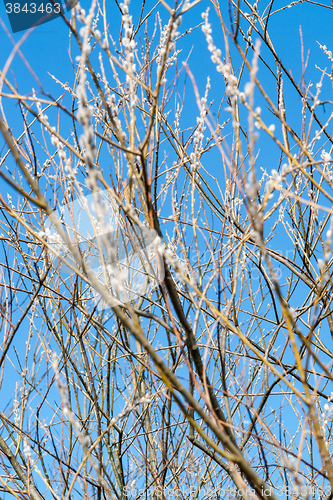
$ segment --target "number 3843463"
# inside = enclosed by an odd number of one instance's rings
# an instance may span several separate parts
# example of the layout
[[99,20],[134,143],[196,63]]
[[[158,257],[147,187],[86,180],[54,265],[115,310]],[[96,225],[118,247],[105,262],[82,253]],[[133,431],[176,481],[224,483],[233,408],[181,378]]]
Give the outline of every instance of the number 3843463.
[[44,13],[48,14],[55,13],[60,13],[61,7],[60,3],[42,3],[38,5],[35,3],[27,3],[23,4],[17,3],[5,3],[7,14],[13,14],[27,13],[25,14]]

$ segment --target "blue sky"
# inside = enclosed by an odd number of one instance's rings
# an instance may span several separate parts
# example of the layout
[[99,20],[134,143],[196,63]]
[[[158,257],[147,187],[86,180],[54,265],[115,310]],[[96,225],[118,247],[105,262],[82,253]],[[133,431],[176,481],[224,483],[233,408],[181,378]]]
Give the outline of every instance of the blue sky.
[[[316,83],[320,80],[321,74],[315,65],[330,72],[330,62],[318,45],[317,41],[333,50],[332,29],[332,10],[306,3],[301,3],[270,16],[269,31],[274,47],[288,69],[291,69],[296,82],[299,83],[302,71],[301,56],[300,25],[302,30],[305,59],[310,49],[306,79],[307,83],[312,82],[314,92]],[[25,37],[20,49],[46,92],[57,98],[61,92],[61,87],[51,78],[50,73],[56,76],[60,81],[73,83],[74,71],[68,53],[69,40],[67,28],[61,18],[35,28],[27,37],[27,32],[16,33],[9,36],[0,26],[0,66],[3,68],[13,48],[13,42],[19,42]],[[188,64],[195,77],[201,97],[204,93],[207,74],[211,75],[212,87],[209,96],[209,100],[215,99],[212,109],[213,117],[217,110],[216,105],[220,100],[225,87],[221,77],[210,60],[204,35],[199,27],[178,42],[177,47],[183,49],[178,61],[179,68],[182,60],[186,60],[194,46],[193,55],[189,57]],[[16,54],[10,67],[15,76],[20,94],[30,94],[33,87],[38,92],[38,85],[20,56]],[[285,76],[284,85],[288,121],[298,129],[300,122],[300,99]],[[261,136],[258,145],[260,152],[258,164],[267,169],[275,168],[278,160],[278,150],[271,140]],[[181,121],[182,127],[193,126],[199,113],[197,107],[193,103],[193,87],[187,78],[185,109]],[[187,29],[202,22],[200,14],[210,4],[204,0],[184,17],[181,30]],[[6,111],[10,110],[11,126],[18,135],[22,130],[22,119],[18,106],[14,101],[6,100],[2,102]],[[276,81],[261,64],[258,77],[276,104],[277,100]],[[115,2],[110,2],[108,8],[110,31],[117,40],[120,20],[120,14]],[[222,35],[211,8],[210,20],[213,25],[213,35],[215,44],[224,50]],[[219,154],[209,156],[210,172],[219,174]],[[331,83],[327,77],[324,82],[323,94],[328,101],[332,99]],[[324,108],[318,110],[318,114],[324,122],[331,112],[331,104],[327,103]],[[0,2],[0,16],[7,29],[10,30],[4,4]],[[131,7],[135,20],[142,4],[133,1]],[[274,122],[274,117],[263,107],[263,117],[267,123]],[[167,18],[164,7],[158,6],[164,23]],[[74,60],[77,53],[76,42],[72,41],[72,56]],[[146,14],[156,2],[148,1],[145,7]],[[279,1],[274,3],[274,9],[282,8],[285,4]],[[288,241],[282,238],[279,245],[288,247]],[[88,9],[89,4],[87,0],[82,0],[82,6]],[[181,78],[178,89],[181,96],[183,91]],[[261,105],[260,95],[256,93],[257,105]],[[150,19],[150,29],[152,29],[155,16]],[[8,187],[2,183],[2,191]],[[1,149],[4,142],[0,139]],[[226,9],[225,14],[228,21],[228,14]],[[264,54],[268,49],[262,48]],[[226,119],[230,116],[226,112]],[[211,166],[216,161],[216,166]]]
[[[269,31],[275,49],[286,65],[287,69],[291,69],[296,82],[300,82],[301,72],[301,47],[299,30],[301,25],[303,37],[305,59],[309,49],[310,54],[306,81],[318,82],[321,73],[315,68],[315,64],[330,72],[330,64],[326,56],[319,48],[317,41],[329,48],[333,46],[332,31],[332,11],[311,4],[303,3],[270,16]],[[47,73],[53,73],[61,82],[72,81],[74,72],[68,56],[68,29],[60,18],[33,29],[21,47],[21,51],[40,81],[46,91],[57,97],[60,89]],[[181,40],[178,44],[183,50],[179,57],[179,62],[186,59],[193,46],[195,46],[195,57],[190,57],[189,66],[195,77],[200,90],[204,92],[206,82],[207,66],[211,68],[209,72],[213,80],[213,86],[210,97],[214,96],[214,92],[218,92],[219,80],[213,65],[208,59],[208,52],[204,36],[199,27]],[[20,93],[30,93],[33,86],[37,91],[38,85],[17,53],[11,66],[16,78]],[[202,22],[200,14],[210,3],[205,0],[183,17],[182,30]],[[1,25],[0,26],[0,64],[2,68],[14,45]],[[120,15],[119,10],[115,3],[110,1],[108,9],[110,31],[117,39],[119,27]],[[224,44],[214,16],[211,11],[211,21],[213,25],[214,43],[223,49]],[[260,78],[270,91],[275,84],[274,79],[261,68]],[[10,26],[3,2],[0,2],[0,18],[10,32]],[[284,78],[287,102],[298,98]],[[135,20],[142,3],[133,1],[131,7]],[[28,33],[21,32],[10,35],[14,42],[18,42]],[[148,13],[155,1],[147,1],[144,13]],[[285,2],[274,2],[274,8],[282,8]],[[158,9],[166,21],[165,9],[159,5]],[[77,54],[76,41],[72,43],[72,53]],[[89,2],[83,0],[80,4],[88,10]],[[149,22],[152,28],[154,16]],[[205,60],[205,72],[201,67]],[[300,116],[295,116],[295,120],[299,120]],[[115,30],[111,29],[114,23]],[[294,120],[289,115],[288,119]],[[226,21],[228,27],[228,15]]]
[[[310,49],[306,79],[307,83],[312,82],[314,93],[316,83],[320,80],[321,72],[314,65],[331,72],[330,62],[318,45],[317,41],[333,52],[333,38],[332,29],[333,11],[305,2],[274,14],[269,21],[269,31],[274,47],[284,63],[287,69],[291,69],[296,82],[299,83],[302,71],[301,56],[300,25],[302,30],[305,60]],[[11,37],[15,44],[26,37],[21,46],[21,51],[41,83],[44,90],[56,99],[61,93],[61,87],[52,79],[48,73],[55,75],[61,82],[67,82],[72,86],[75,73],[68,54],[69,41],[67,28],[60,18],[49,23],[36,28],[27,36],[26,31],[9,36],[0,25],[0,67],[3,68],[13,48]],[[207,74],[211,76],[212,87],[208,100],[215,100],[212,109],[213,117],[217,110],[217,106],[225,89],[223,79],[217,72],[209,57],[204,34],[199,27],[178,42],[177,47],[182,49],[178,62],[179,67],[194,47],[193,55],[189,59],[188,64],[195,77],[201,96],[204,94]],[[33,86],[38,92],[38,85],[20,56],[16,54],[11,65],[20,94],[31,94]],[[298,131],[301,119],[300,110],[300,99],[288,80],[284,75],[284,86],[288,120]],[[269,170],[276,167],[279,159],[277,147],[261,133],[258,145],[260,152],[258,165]],[[183,115],[181,119],[181,128],[193,126],[199,113],[197,106],[193,104],[193,89],[191,83],[187,77],[186,101]],[[4,105],[6,113],[11,119],[10,125],[17,135],[23,131],[22,118],[18,107],[14,101],[5,100]],[[210,3],[204,0],[184,17],[181,30],[191,27],[202,22],[200,14]],[[276,105],[277,101],[276,81],[261,64],[258,77]],[[119,36],[120,13],[115,3],[109,0],[108,11],[110,30],[117,40]],[[224,56],[224,45],[221,32],[211,8],[210,21],[213,25],[213,35],[215,44],[221,48]],[[216,153],[208,157],[210,172],[215,175],[219,175],[220,156]],[[256,104],[263,107],[262,115],[267,124],[274,123],[274,118],[262,103],[262,99],[257,91],[256,96]],[[332,103],[327,103],[324,108],[318,108],[318,114],[324,122],[332,111]],[[331,83],[327,77],[324,82],[323,94],[327,100],[333,100]],[[10,26],[6,14],[4,4],[0,2],[0,18],[10,32]],[[133,18],[136,19],[142,3],[133,0],[130,8],[133,12]],[[280,234],[279,246],[288,250],[289,241]],[[156,1],[148,0],[144,12],[148,13]],[[160,5],[158,9],[164,22],[167,18],[164,7]],[[72,41],[72,56],[74,60],[78,52],[75,41]],[[282,8],[286,3],[279,1],[274,2],[274,9]],[[182,84],[185,77],[181,77],[178,88],[181,96],[183,91]],[[223,2],[223,8],[228,21],[227,2]],[[1,179],[1,191],[6,193],[7,187]],[[81,5],[88,10],[88,0],[82,0]],[[0,156],[4,140],[0,137]],[[150,21],[150,31],[153,27],[154,15]],[[174,158],[170,157],[167,162],[171,165]],[[267,53],[268,49],[262,47],[263,53]],[[225,120],[230,116],[225,112]],[[270,58],[273,68],[275,62]],[[297,296],[294,303],[297,307]]]

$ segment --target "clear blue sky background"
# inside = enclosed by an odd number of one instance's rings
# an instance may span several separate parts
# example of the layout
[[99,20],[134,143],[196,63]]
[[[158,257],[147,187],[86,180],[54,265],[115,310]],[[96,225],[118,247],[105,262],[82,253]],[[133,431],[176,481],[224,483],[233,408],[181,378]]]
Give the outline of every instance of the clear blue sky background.
[[[269,32],[276,50],[288,69],[291,69],[297,83],[301,75],[301,48],[299,28],[302,27],[305,57],[309,49],[310,55],[306,81],[318,82],[320,78],[320,72],[315,69],[315,64],[330,71],[330,63],[315,41],[327,45],[328,49],[333,49],[332,23],[333,11],[303,2],[270,17]],[[56,19],[33,30],[21,47],[22,52],[46,91],[58,98],[60,88],[47,73],[55,74],[60,81],[72,83],[73,69],[68,56],[68,30],[62,19]],[[207,74],[210,73],[213,83],[210,98],[214,98],[214,92],[218,92],[220,83],[214,67],[209,58],[204,36],[199,27],[179,42],[177,48],[181,47],[183,51],[179,58],[179,62],[186,59],[191,47],[195,45],[194,56],[189,58],[189,64],[198,84],[201,93],[203,93]],[[38,89],[38,86],[17,53],[11,66],[16,78],[20,93],[30,93],[32,88]],[[204,0],[183,18],[182,29],[198,24],[202,21],[200,14],[210,3]],[[118,39],[120,14],[115,2],[108,0],[108,18],[111,33]],[[13,43],[0,25],[0,66],[3,67],[13,47]],[[217,46],[224,47],[221,32],[214,21],[214,16],[211,10],[214,41]],[[275,80],[261,69],[260,78],[270,94]],[[3,1],[0,1],[0,17],[10,32],[10,26]],[[294,91],[288,92],[288,84],[285,79],[286,99],[291,101],[299,99]],[[141,2],[134,0],[131,5],[134,20],[141,7]],[[25,31],[11,35],[14,42],[20,41]],[[148,13],[156,1],[148,0],[144,12]],[[282,8],[287,2],[274,1],[273,9]],[[225,11],[225,18],[228,26],[227,2],[221,2]],[[158,9],[166,21],[165,9],[160,5]],[[81,5],[88,10],[89,1],[82,0]],[[191,106],[194,120],[198,110]],[[268,0],[260,2],[260,6],[268,4]],[[76,56],[76,41],[72,46]],[[149,20],[151,29],[154,17]],[[326,112],[330,112],[330,106],[326,106]],[[191,84],[186,89],[191,92]],[[294,119],[301,120],[299,115]],[[202,72],[203,60],[205,68]],[[20,118],[17,125],[21,126]],[[324,1],[329,6],[329,0]]]
[[[327,58],[318,47],[317,41],[332,48],[333,43],[332,28],[333,11],[306,3],[301,3],[270,17],[269,30],[274,46],[288,68],[291,68],[297,82],[301,74],[301,64],[299,27],[302,27],[305,53],[311,49],[307,78],[315,82],[319,80],[319,73],[314,67],[315,63],[323,68],[330,66]],[[37,75],[46,90],[53,91],[57,96],[59,88],[46,73],[52,72],[61,80],[70,81],[73,75],[71,64],[68,57],[68,31],[62,19],[57,19],[34,29],[22,46],[22,52]],[[185,59],[192,45],[196,44],[195,57],[190,58],[189,62],[199,84],[205,84],[208,51],[200,27],[188,36],[184,37],[180,43],[184,50],[178,61]],[[16,55],[12,66],[21,92],[31,92],[31,87],[36,86],[18,55]],[[200,4],[188,13],[184,18],[182,27],[190,27],[202,21],[200,14],[209,4],[208,0],[203,0]],[[3,28],[0,26],[0,65],[3,66],[12,49],[13,45]],[[108,12],[111,33],[114,24],[116,37],[119,32],[120,13],[115,3],[109,0]],[[0,1],[0,17],[10,32],[10,26],[3,1]],[[140,1],[132,1],[131,10],[135,19],[141,5]],[[219,41],[223,53],[223,46],[220,31],[214,30],[213,34],[215,43]],[[13,41],[17,42],[24,36],[25,32],[12,34]],[[146,3],[145,14],[149,12],[155,1],[150,0]],[[286,3],[279,0],[274,3],[274,9],[283,7]],[[81,5],[88,10],[89,3],[87,0],[82,0]],[[210,77],[217,79],[212,63]],[[160,5],[158,9],[161,15],[165,14],[165,9]],[[203,61],[205,61],[205,71],[201,71]],[[267,80],[267,84],[274,84],[272,80]],[[215,17],[211,11],[211,20]],[[266,5],[268,1],[259,3]]]
[[[320,49],[317,41],[333,52],[333,11],[305,2],[296,5],[272,16],[269,22],[269,32],[275,49],[287,68],[291,69],[296,82],[300,82],[302,69],[301,58],[300,25],[302,29],[305,59],[310,49],[306,81],[314,83],[312,89],[315,93],[315,84],[320,81],[321,73],[314,65],[331,72],[331,64],[327,57]],[[68,82],[72,87],[74,76],[74,71],[68,55],[68,29],[60,18],[34,29],[21,46],[21,51],[40,81],[45,91],[56,98],[62,93],[62,89],[47,73],[51,73],[63,82]],[[194,45],[195,50],[189,60],[189,66],[196,79],[201,95],[204,95],[207,73],[211,76],[212,85],[209,100],[215,99],[218,104],[225,87],[222,77],[218,74],[210,59],[204,35],[200,27],[179,41],[176,47],[184,49],[178,58],[179,64],[186,59]],[[33,86],[38,92],[38,85],[17,53],[11,66],[16,78],[18,89],[21,94],[30,94]],[[284,76],[285,99],[288,112],[287,119],[298,131],[301,122],[300,107],[300,98]],[[278,152],[271,140],[259,140],[261,152],[258,164],[269,170],[276,167],[278,159]],[[187,104],[181,125],[193,126],[199,113],[197,107],[193,105],[193,97],[192,84],[187,82]],[[191,27],[202,22],[200,14],[210,4],[209,0],[204,0],[184,17],[181,30]],[[111,0],[107,0],[110,31],[118,41],[121,15],[115,3]],[[13,48],[13,43],[1,25],[0,27],[0,67],[3,68]],[[6,100],[4,104],[7,115],[9,110],[12,112],[10,124],[16,135],[22,132],[22,118],[15,102]],[[259,78],[269,94],[277,102],[276,81],[260,64]],[[215,44],[221,48],[224,56],[223,40],[211,8],[211,19]],[[333,100],[331,83],[326,77],[323,89],[323,96],[328,100]],[[319,116],[324,123],[332,111],[332,104],[328,103],[324,108],[318,110]],[[10,26],[3,1],[0,0],[0,18],[10,32]],[[141,7],[141,2],[133,0],[129,10],[133,12],[133,20],[137,19],[137,13]],[[263,108],[263,117],[268,124],[275,121],[270,113]],[[19,42],[27,33],[10,34],[14,42]],[[156,1],[147,0],[144,13],[148,13]],[[164,8],[161,4],[158,8],[164,22],[168,19]],[[226,15],[225,18],[228,26],[227,0],[220,0]],[[285,6],[286,2],[275,0],[273,10]],[[72,54],[73,60],[78,53],[75,40],[72,44]],[[7,192],[7,185],[0,179],[2,194]],[[82,0],[81,4],[87,11],[90,3],[86,0]],[[3,140],[0,136],[0,157],[3,147]],[[281,239],[280,246],[288,245],[288,241]],[[153,30],[153,16],[149,22],[150,30]],[[258,5],[266,5],[270,2],[265,0]],[[218,111],[213,104],[212,113]],[[257,105],[262,105],[259,95]],[[329,1],[325,0],[326,5],[330,5]],[[178,88],[181,94],[184,89]],[[214,174],[214,168],[209,169]],[[226,113],[226,119],[230,116]]]
[[[301,56],[300,25],[302,29],[305,59],[310,50],[306,80],[313,83],[312,89],[315,93],[315,84],[321,79],[321,73],[315,66],[331,71],[331,64],[327,57],[320,49],[317,41],[333,50],[333,40],[332,29],[333,11],[323,7],[304,2],[271,16],[269,23],[269,32],[275,49],[287,68],[291,70],[298,84],[302,73]],[[61,18],[34,29],[21,46],[21,51],[40,81],[45,91],[56,98],[62,93],[62,89],[47,73],[51,73],[63,82],[68,82],[72,87],[74,76],[74,71],[68,55],[68,30]],[[183,49],[178,58],[179,67],[194,47],[193,55],[189,57],[188,64],[195,77],[201,95],[204,95],[207,73],[211,76],[212,87],[208,99],[219,103],[225,88],[222,78],[217,72],[209,56],[204,35],[200,27],[177,42],[177,48]],[[33,87],[38,91],[38,85],[22,60],[18,53],[10,65],[15,77],[20,94],[30,94]],[[288,120],[298,131],[301,119],[300,111],[300,98],[292,87],[285,76],[284,85]],[[271,140],[261,136],[258,146],[261,151],[258,163],[269,171],[277,166],[278,152]],[[3,68],[16,42],[26,36],[26,32],[8,35],[0,26],[0,66]],[[192,84],[188,80],[185,111],[181,119],[181,128],[194,125],[199,112],[193,101]],[[5,110],[16,135],[22,132],[22,118],[18,107],[14,100],[7,100],[3,101]],[[209,0],[204,0],[184,17],[181,30],[195,26],[202,22],[201,14],[210,4]],[[118,8],[113,0],[108,0],[108,20],[111,32],[118,41],[121,16]],[[261,63],[258,77],[276,105],[277,101],[276,82]],[[211,6],[210,20],[213,24],[214,43],[224,51],[224,45],[222,35]],[[328,103],[325,107],[317,110],[320,117],[324,123],[332,110],[332,104]],[[324,99],[332,100],[331,83],[327,77],[324,82],[323,93]],[[268,124],[274,121],[273,117],[263,106],[258,94],[256,105],[262,105],[264,119]],[[135,21],[141,8],[141,2],[133,0],[130,8]],[[0,1],[0,17],[10,32],[10,27],[3,2]],[[164,24],[168,17],[164,8],[161,4],[158,8]],[[148,13],[155,4],[155,0],[148,0],[144,12]],[[229,26],[227,7],[227,2],[222,2],[227,26]],[[274,2],[274,9],[281,8],[287,4],[279,0]],[[72,44],[72,54],[73,60],[78,53],[75,40]],[[219,164],[218,154],[209,156],[209,161]],[[8,186],[1,181],[1,193],[6,193]],[[82,0],[81,5],[88,10],[90,3],[86,0]],[[153,30],[154,14],[149,21],[149,30]],[[213,115],[218,110],[215,103],[212,108]],[[0,156],[4,140],[0,137]],[[214,167],[210,163],[209,171],[214,174]],[[270,2],[260,2],[260,8]],[[281,246],[289,243],[281,239]],[[180,84],[179,91],[182,96],[183,90]],[[170,158],[170,165],[175,158]],[[226,120],[229,115],[225,113]]]

